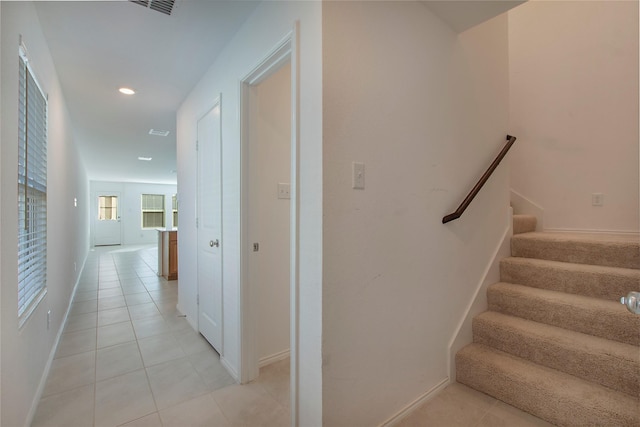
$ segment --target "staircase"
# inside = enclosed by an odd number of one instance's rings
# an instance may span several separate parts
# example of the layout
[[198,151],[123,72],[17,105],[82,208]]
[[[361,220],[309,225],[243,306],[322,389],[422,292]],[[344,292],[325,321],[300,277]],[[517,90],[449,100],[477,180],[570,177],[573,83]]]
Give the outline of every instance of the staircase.
[[456,356],[457,381],[521,409],[554,424],[564,426],[640,426],[640,316],[631,314],[618,300],[632,290],[640,290],[640,246],[637,237],[633,238],[605,235],[535,232],[535,217],[514,215],[514,235],[511,242],[512,256],[501,261],[501,282],[490,285],[487,295],[489,309],[473,319],[473,343],[460,350]]

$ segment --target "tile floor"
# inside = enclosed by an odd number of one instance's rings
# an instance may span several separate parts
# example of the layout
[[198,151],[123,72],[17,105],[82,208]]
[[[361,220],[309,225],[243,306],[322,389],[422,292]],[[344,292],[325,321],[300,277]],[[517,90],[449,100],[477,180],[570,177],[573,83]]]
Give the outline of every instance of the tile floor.
[[[155,246],[97,248],[90,253],[40,402],[32,426],[96,427],[109,426],[150,427],[289,426],[289,360],[278,362],[261,369],[259,378],[251,384],[238,386],[221,364],[217,353],[176,311],[178,281],[169,282],[156,275],[157,258]],[[436,426],[519,427],[550,426],[550,424],[465,386],[454,383],[396,425],[400,427]]]
[[155,245],[139,247],[102,247],[91,251],[85,267],[32,426],[96,427],[135,426],[289,426],[289,361],[285,360],[262,369],[258,380],[246,386],[237,385],[221,364],[217,353],[176,311],[178,281],[168,281],[156,275],[157,261],[156,249]]
[[453,383],[396,425],[396,427],[493,427],[549,427],[553,425],[485,394],[458,383]]

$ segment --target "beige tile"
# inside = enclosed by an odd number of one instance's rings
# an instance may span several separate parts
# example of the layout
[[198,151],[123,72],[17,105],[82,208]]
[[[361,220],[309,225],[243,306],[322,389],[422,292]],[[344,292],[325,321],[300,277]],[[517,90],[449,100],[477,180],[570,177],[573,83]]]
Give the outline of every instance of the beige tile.
[[186,355],[189,355],[209,350],[213,350],[212,346],[209,343],[201,334],[194,331],[184,330],[186,331],[182,331],[174,332],[174,335],[177,339],[181,347]]
[[158,409],[162,410],[177,404],[204,394],[209,393],[208,389],[196,371],[190,363],[187,358],[183,358],[153,366],[146,369],[149,380]]
[[138,370],[143,368],[142,359],[136,342],[128,342],[130,343],[121,344],[101,349],[97,351],[96,366],[96,380],[99,381]]
[[125,299],[128,306],[138,305],[143,304],[154,303],[151,297],[146,291],[143,293],[133,293],[125,295]]
[[227,386],[236,384],[235,380],[228,372],[221,362],[218,354],[212,349],[204,351],[189,356],[189,360],[201,377],[211,391],[217,390]]
[[481,409],[486,410],[490,409],[498,400],[484,393],[480,392],[460,383],[453,382],[442,391],[441,395],[464,401],[464,402],[475,406]]
[[82,426],[92,426],[94,417],[94,385],[88,385],[65,392],[52,395],[41,399],[38,406],[31,427],[59,427]]
[[177,304],[178,300],[176,297],[172,299],[168,299],[160,301],[156,301],[156,305],[159,311],[164,315],[175,315],[179,314],[177,310]]
[[443,392],[427,402],[397,425],[399,427],[420,427],[424,426],[443,427],[464,427],[473,426],[488,412],[478,407],[472,403],[445,395]]
[[259,376],[256,381],[258,383],[279,403],[286,408],[290,408],[290,361],[289,358],[273,363],[260,369]]
[[96,300],[92,300],[76,302],[73,303],[69,313],[69,315],[76,315],[89,313],[97,311],[97,298]]
[[153,316],[160,315],[160,313],[157,308],[153,302],[149,303],[131,306],[129,308],[131,319],[140,319]]
[[129,313],[126,307],[117,308],[108,310],[102,310],[98,312],[98,326],[104,326],[128,321],[130,320]]
[[478,427],[551,427],[554,425],[512,406],[500,401],[498,401],[482,419],[478,425]]
[[88,329],[79,331],[66,333],[62,334],[56,354],[56,358],[63,357],[95,350],[96,346],[96,329]]
[[116,295],[112,296],[104,297],[100,296],[98,300],[98,310],[107,310],[116,308],[125,307],[126,303],[123,295]]
[[167,300],[176,299],[178,295],[178,291],[177,288],[160,288],[162,289],[148,291],[150,295],[155,302]]
[[162,334],[138,340],[139,347],[141,352],[144,364],[147,367],[173,360],[185,357],[185,353],[181,348],[177,340],[170,334]]
[[118,427],[163,427],[158,413],[157,412],[124,424],[122,424]]
[[65,357],[58,358],[53,360],[47,381],[44,389],[43,396],[47,396],[58,393],[70,390],[77,387],[95,383],[96,355],[95,351],[87,352]]
[[190,330],[194,330],[184,316],[177,314],[173,315],[162,315],[172,331],[179,331],[187,329]]
[[135,332],[138,339],[148,338],[149,337],[162,334],[168,334],[172,331],[170,327],[165,320],[161,315],[156,315],[158,316],[154,316],[141,319],[137,319],[132,321]]
[[113,276],[109,276],[109,278],[101,279],[99,281],[99,289],[100,291],[110,289],[120,288],[120,283],[117,275]]
[[96,328],[97,324],[97,312],[92,312],[94,313],[79,314],[68,317],[66,325],[64,331],[65,333],[78,331],[87,329]]
[[96,290],[90,290],[78,289],[74,297],[74,301],[77,302],[81,301],[94,300],[98,298],[98,291]]
[[218,404],[226,418],[234,425],[250,426],[254,427],[263,426],[288,426],[290,423],[289,411],[285,409],[263,390],[259,384],[249,384],[245,385],[234,385],[212,392],[211,394]]
[[157,411],[144,369],[99,382],[96,385],[95,414],[95,427],[107,426],[112,427],[137,419]]
[[101,348],[136,340],[131,322],[123,322],[115,324],[104,326],[97,328],[97,348]]
[[164,427],[182,427],[186,426],[193,427],[226,427],[231,425],[223,414],[215,401],[209,393],[182,403],[167,409],[160,411],[160,415]]

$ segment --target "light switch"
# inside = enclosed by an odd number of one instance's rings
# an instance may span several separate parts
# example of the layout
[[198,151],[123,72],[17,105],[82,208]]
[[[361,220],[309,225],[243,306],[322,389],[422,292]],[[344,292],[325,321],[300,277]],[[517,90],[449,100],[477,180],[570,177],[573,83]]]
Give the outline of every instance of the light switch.
[[357,162],[353,162],[352,165],[353,172],[352,183],[352,189],[365,189],[365,167],[364,163]]
[[288,183],[278,183],[278,199],[290,199],[290,184]]

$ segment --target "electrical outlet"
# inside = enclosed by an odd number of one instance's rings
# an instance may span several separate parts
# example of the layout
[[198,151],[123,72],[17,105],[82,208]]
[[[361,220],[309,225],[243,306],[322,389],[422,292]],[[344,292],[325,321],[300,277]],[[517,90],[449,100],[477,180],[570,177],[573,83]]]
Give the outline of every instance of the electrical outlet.
[[604,195],[601,193],[592,193],[592,206],[603,206],[604,202]]
[[278,183],[278,199],[290,199],[290,184],[288,183]]

